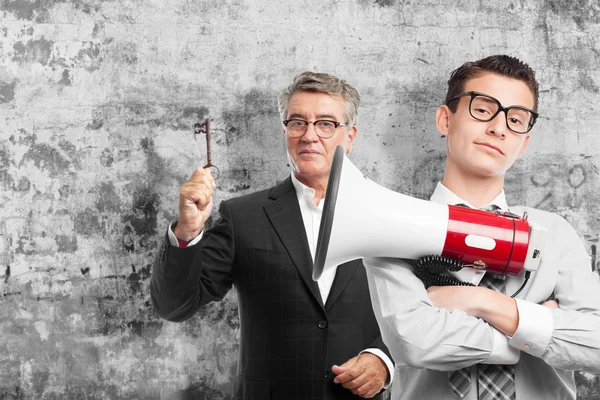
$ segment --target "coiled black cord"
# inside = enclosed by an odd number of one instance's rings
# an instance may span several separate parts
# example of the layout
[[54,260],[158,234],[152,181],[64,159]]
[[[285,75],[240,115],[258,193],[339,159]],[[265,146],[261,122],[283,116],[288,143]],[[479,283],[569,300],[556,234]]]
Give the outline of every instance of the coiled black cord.
[[437,255],[430,255],[419,258],[413,266],[415,275],[425,284],[426,288],[433,286],[446,286],[450,285],[465,286],[476,286],[467,282],[463,282],[451,276],[441,275],[442,273],[450,271],[458,271],[466,266],[463,262],[448,257]]
[[[447,286],[451,285],[460,286],[477,286],[467,282],[461,281],[452,276],[442,275],[442,273],[452,271],[458,271],[467,266],[471,266],[471,264],[466,264],[461,261],[448,257],[437,255],[430,255],[419,258],[413,266],[415,275],[423,282],[426,288],[433,286]],[[524,281],[520,288],[511,296],[513,298],[520,293],[527,283],[531,275],[531,271],[526,271]]]

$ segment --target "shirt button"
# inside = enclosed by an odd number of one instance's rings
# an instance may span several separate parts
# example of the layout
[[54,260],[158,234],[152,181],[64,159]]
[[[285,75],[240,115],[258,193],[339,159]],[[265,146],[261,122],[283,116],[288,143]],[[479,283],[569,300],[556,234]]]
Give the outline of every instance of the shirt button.
[[323,329],[327,328],[328,324],[327,325],[327,321],[323,320],[318,323],[318,327],[321,329]]
[[325,373],[325,378],[328,378],[329,374],[329,370],[326,370]]
[[530,346],[529,344],[525,344],[523,347],[523,350],[526,351],[530,350]]

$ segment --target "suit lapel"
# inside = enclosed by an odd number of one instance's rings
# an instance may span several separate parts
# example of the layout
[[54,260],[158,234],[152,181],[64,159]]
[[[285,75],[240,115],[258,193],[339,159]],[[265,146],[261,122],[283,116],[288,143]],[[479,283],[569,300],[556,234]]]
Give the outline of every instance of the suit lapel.
[[269,196],[274,201],[264,206],[265,211],[274,229],[283,243],[302,279],[308,289],[319,303],[323,306],[321,295],[318,286],[317,282],[312,280],[312,271],[313,261],[311,257],[304,226],[298,202],[297,195],[289,177],[284,181],[276,186],[270,191]]
[[325,307],[327,309],[331,308],[331,307],[338,298],[343,291],[349,281],[354,274],[357,268],[363,266],[359,260],[354,260],[338,266],[333,284],[327,299]]

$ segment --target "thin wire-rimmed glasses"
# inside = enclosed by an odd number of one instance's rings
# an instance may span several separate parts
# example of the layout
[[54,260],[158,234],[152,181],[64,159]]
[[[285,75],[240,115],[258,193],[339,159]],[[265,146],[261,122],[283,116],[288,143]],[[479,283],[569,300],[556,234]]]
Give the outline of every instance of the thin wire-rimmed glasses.
[[504,112],[508,129],[519,134],[524,134],[530,131],[534,125],[538,117],[538,113],[532,110],[522,106],[515,106],[503,107],[499,101],[493,97],[476,91],[470,91],[455,96],[448,100],[446,106],[452,101],[462,97],[470,97],[469,110],[470,115],[476,120],[484,122],[488,122],[494,119],[500,112]]
[[295,138],[303,136],[306,132],[309,124],[313,124],[317,135],[322,138],[331,138],[339,126],[348,126],[348,124],[335,121],[327,120],[306,121],[301,119],[290,119],[283,121],[283,125],[287,127],[286,131],[289,137]]

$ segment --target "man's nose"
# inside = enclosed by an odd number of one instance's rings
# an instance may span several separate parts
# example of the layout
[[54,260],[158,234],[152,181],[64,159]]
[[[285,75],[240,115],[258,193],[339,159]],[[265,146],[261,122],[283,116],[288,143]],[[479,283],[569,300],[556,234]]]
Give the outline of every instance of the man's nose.
[[307,142],[311,142],[318,141],[319,137],[316,132],[316,125],[312,122],[307,125],[306,130],[303,136],[303,140]]
[[488,126],[487,133],[497,135],[505,138],[507,131],[507,126],[506,115],[504,111],[500,111],[492,120],[488,122]]

